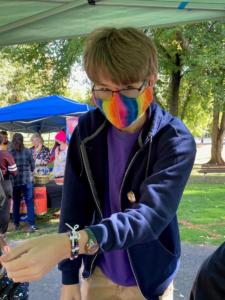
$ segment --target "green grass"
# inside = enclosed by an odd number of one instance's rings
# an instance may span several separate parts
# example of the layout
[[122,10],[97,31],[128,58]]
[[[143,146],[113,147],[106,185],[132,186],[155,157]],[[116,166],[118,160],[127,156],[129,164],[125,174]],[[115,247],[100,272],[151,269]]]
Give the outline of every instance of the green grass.
[[181,237],[182,241],[191,243],[206,244],[218,245],[222,243],[225,239],[225,184],[189,183],[184,192],[178,211],[178,218],[180,226]]
[[33,233],[28,233],[27,230],[27,223],[23,222],[20,223],[21,227],[21,231],[15,231],[13,226],[10,222],[9,229],[7,235],[8,240],[21,240],[26,239],[32,237],[36,237],[40,235],[46,234],[55,233],[58,231],[59,217],[55,214],[58,209],[49,209],[47,214],[36,216],[36,226],[38,227],[38,231],[37,231]]
[[[204,183],[190,183],[187,185],[178,209],[178,217],[181,235],[181,240],[184,242],[196,244],[203,244],[220,245],[225,239],[225,184]],[[56,210],[49,210],[48,214],[41,216],[37,216],[36,220],[36,224],[40,229],[36,232],[31,234],[26,232],[26,228],[25,223],[21,232],[15,232],[12,227],[9,228],[8,237],[9,240],[20,240],[45,234],[57,232],[59,219],[55,214]]]

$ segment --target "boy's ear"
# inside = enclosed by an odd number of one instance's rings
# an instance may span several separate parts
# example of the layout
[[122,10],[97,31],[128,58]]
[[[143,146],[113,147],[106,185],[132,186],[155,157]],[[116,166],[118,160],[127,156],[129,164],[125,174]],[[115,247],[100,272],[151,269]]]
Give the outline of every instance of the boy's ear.
[[149,85],[153,87],[154,87],[155,84],[158,78],[158,75],[157,74],[153,74],[149,76]]

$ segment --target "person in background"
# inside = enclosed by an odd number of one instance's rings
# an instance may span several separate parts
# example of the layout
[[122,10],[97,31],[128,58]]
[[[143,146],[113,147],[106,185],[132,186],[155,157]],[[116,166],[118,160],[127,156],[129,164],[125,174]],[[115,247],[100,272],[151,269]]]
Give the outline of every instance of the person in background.
[[65,167],[66,163],[67,153],[68,146],[66,142],[66,136],[65,132],[61,130],[61,131],[58,132],[55,137],[55,141],[57,144],[56,148],[55,149],[55,155],[54,164],[53,168],[52,173],[55,178],[64,177]]
[[[6,150],[0,150],[0,173],[1,171],[0,178],[0,182],[2,189],[3,192],[1,196],[2,196],[0,202],[0,235],[4,235],[7,231],[10,218],[10,202],[12,198],[13,192],[12,182],[11,178],[12,176],[16,176],[17,172],[17,167],[14,159],[12,155]],[[0,147],[2,146],[5,140],[4,141],[4,137],[0,132]]]
[[[163,110],[158,104],[154,103],[154,88],[157,78],[157,54],[153,42],[140,30],[133,28],[102,28],[94,30],[87,38],[83,58],[85,71],[93,84],[92,88],[93,100],[98,108],[82,115],[72,135],[69,145],[65,172],[59,229],[61,233],[26,241],[0,259],[12,278],[17,281],[35,280],[40,278],[61,260],[59,267],[62,272],[61,300],[97,300],[113,299],[136,300],[173,300],[173,280],[179,267],[180,249],[179,231],[176,212],[195,159],[196,147],[193,137],[182,121]],[[81,268],[82,282],[78,281]],[[35,265],[35,269],[30,265],[30,261]]]
[[23,141],[23,135],[19,133],[14,133],[12,141],[12,148],[11,152],[15,160],[18,169],[17,174],[13,181],[13,219],[15,230],[20,230],[20,205],[21,199],[23,194],[27,209],[27,221],[29,225],[28,230],[29,232],[33,232],[37,230],[35,223],[34,203],[33,186],[33,172],[35,167],[35,163],[31,151],[25,147]]
[[3,130],[1,131],[0,132],[1,136],[2,134],[3,140],[3,141],[1,145],[0,146],[1,150],[6,150],[10,151],[11,149],[11,143],[8,139],[8,135],[7,131]]
[[44,143],[43,139],[39,133],[34,133],[31,138],[31,141],[33,145],[31,148],[33,159],[34,157],[35,165],[35,169],[37,172],[38,174],[38,169],[41,167],[47,166],[49,162],[50,158],[50,152],[49,148],[44,145]]
[[225,300],[225,242],[204,261],[199,270],[195,280],[191,291],[190,300]]
[[54,164],[55,156],[55,150],[59,145],[56,141],[50,151],[50,159],[48,165],[49,171],[52,172]]

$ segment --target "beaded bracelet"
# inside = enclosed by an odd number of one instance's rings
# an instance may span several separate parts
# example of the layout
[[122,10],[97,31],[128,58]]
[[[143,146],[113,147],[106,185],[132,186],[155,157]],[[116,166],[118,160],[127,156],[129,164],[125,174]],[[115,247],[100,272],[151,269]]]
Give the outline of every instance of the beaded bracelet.
[[69,238],[71,243],[71,255],[70,259],[72,260],[77,258],[79,254],[79,245],[80,233],[76,231],[79,227],[79,225],[74,225],[74,227],[71,226],[67,223],[64,224],[71,229],[68,233]]

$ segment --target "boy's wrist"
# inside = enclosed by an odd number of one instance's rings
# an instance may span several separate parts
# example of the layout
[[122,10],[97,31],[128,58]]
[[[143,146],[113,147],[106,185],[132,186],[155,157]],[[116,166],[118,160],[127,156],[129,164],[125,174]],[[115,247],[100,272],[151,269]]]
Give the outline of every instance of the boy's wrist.
[[64,246],[61,246],[65,249],[64,253],[64,257],[61,259],[65,259],[70,258],[71,254],[71,244],[70,239],[68,235],[68,233],[63,233],[59,235],[62,240],[62,245]]
[[87,228],[85,228],[85,230],[88,236],[88,239],[85,245],[85,253],[89,255],[94,255],[97,251],[98,253],[99,247],[99,245],[95,236],[95,235],[91,229]]
[[79,254],[84,254],[86,253],[85,250],[86,243],[88,242],[88,235],[86,231],[87,230],[80,230],[79,232],[80,236],[79,243]]
[[[87,229],[85,229],[78,231],[80,237],[78,242],[79,244],[79,254],[93,254],[98,251],[99,247],[94,235],[91,230],[90,230],[86,228]],[[64,241],[65,252],[65,256],[64,259],[66,258],[70,258],[71,256],[71,242],[68,233],[63,233],[61,235]]]
[[[63,233],[61,234],[60,235],[62,240],[63,238],[63,243],[65,251],[64,250],[65,256],[62,258],[65,259],[71,258],[72,245],[71,244],[70,235],[67,233]],[[88,240],[88,236],[86,232],[83,230],[78,231],[78,232],[80,236],[79,241],[79,254],[84,254],[85,252],[85,246]]]

